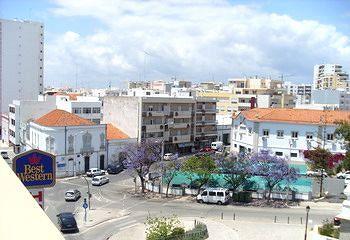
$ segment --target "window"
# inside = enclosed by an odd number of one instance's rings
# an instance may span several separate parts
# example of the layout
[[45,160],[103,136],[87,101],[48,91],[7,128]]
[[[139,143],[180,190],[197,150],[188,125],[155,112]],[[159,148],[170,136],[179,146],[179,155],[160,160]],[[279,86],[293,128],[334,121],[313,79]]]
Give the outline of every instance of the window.
[[237,148],[237,144],[234,144],[234,147]]
[[207,191],[205,191],[200,195],[203,196],[207,196]]
[[83,113],[86,114],[90,114],[91,112],[91,108],[83,108]]
[[93,111],[92,109],[93,113],[100,113],[100,108],[98,107],[93,107]]
[[263,132],[263,136],[269,136],[269,130],[268,129],[264,129]]
[[224,192],[217,192],[217,196],[222,197],[224,197]]
[[313,133],[307,132],[306,135],[306,139],[313,139]]
[[100,124],[100,119],[92,119],[91,121],[97,124]]
[[284,131],[282,130],[277,130],[277,137],[279,138],[283,138],[284,136]]
[[334,134],[330,133],[332,134],[327,134],[327,140],[334,140]]
[[216,196],[216,192],[209,191],[209,196]]
[[81,114],[81,108],[72,108],[73,113],[76,114]]
[[275,152],[275,155],[278,156],[283,156],[283,152]]
[[296,131],[292,131],[291,133],[291,137],[294,138],[298,138],[298,132]]
[[9,107],[9,111],[12,113],[15,113],[15,108],[13,107]]
[[15,125],[15,120],[13,119],[11,119],[11,124],[14,125]]
[[291,153],[291,157],[298,157],[298,154],[296,153]]

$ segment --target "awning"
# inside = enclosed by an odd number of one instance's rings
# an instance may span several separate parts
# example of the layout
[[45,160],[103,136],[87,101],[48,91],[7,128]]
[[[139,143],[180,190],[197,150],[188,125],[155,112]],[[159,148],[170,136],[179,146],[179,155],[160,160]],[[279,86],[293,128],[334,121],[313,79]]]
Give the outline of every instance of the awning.
[[189,143],[179,143],[178,146],[179,148],[186,147],[194,146],[195,145],[191,142],[187,142]]

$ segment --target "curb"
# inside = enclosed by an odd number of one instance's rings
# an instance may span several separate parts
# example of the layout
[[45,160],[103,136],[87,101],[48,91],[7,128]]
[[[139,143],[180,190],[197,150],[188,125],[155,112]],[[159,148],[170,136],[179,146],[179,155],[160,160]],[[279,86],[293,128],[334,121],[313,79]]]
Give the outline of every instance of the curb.
[[129,211],[124,211],[124,213],[122,213],[118,216],[117,217],[115,216],[108,218],[102,220],[94,223],[92,224],[87,224],[89,223],[84,224],[84,222],[82,225],[83,227],[88,228],[94,227],[96,226],[104,223],[111,220],[116,220],[116,219],[124,217],[129,215],[132,213]]

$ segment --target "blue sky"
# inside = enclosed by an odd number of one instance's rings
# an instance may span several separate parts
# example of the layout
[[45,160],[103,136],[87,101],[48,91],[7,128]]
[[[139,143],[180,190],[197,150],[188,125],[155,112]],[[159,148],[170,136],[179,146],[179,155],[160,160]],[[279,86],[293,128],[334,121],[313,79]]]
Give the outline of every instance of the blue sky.
[[196,82],[212,79],[224,82],[227,78],[251,75],[271,76],[276,77],[283,73],[293,75],[288,80],[296,82],[312,82],[313,64],[332,62],[343,64],[346,70],[350,71],[350,1],[345,0],[315,1],[308,0],[286,1],[269,0],[263,1],[199,1],[190,4],[186,1],[136,1],[102,0],[98,1],[90,0],[81,1],[61,0],[0,0],[0,10],[1,18],[22,18],[45,22],[45,85],[70,85],[78,68],[79,85],[89,87],[105,87],[110,80],[114,86],[122,86],[126,80],[170,79],[174,74],[179,78],[189,79]]

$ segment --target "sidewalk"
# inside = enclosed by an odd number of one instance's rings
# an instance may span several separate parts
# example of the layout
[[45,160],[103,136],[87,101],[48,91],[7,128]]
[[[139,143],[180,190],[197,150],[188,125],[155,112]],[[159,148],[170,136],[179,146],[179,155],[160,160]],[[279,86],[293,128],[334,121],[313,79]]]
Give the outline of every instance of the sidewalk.
[[319,209],[329,209],[336,210],[338,209],[340,211],[342,207],[342,203],[332,203],[320,201],[319,202],[307,201],[302,201],[299,206],[295,207],[290,207],[293,208],[305,208],[306,206],[310,206],[310,208]]
[[[179,218],[182,224],[186,231],[192,229],[194,226],[194,219],[196,219],[206,224],[208,230],[209,236],[208,240],[239,240],[238,235],[236,231],[230,228],[223,224],[219,221],[209,220],[211,219],[196,218]],[[112,236],[109,240],[139,240],[146,239],[145,225],[140,223],[140,224],[124,230]]]
[[117,209],[90,209],[92,210],[87,210],[87,220],[85,223],[84,218],[85,212],[81,211],[76,214],[76,219],[79,229],[83,229],[92,227],[107,221],[113,219],[119,218],[130,214],[130,212]]

